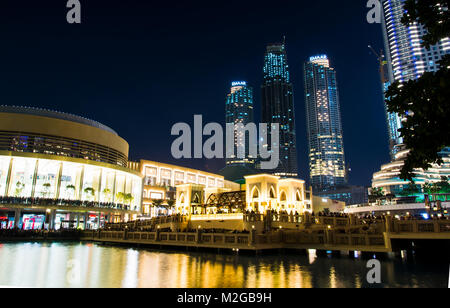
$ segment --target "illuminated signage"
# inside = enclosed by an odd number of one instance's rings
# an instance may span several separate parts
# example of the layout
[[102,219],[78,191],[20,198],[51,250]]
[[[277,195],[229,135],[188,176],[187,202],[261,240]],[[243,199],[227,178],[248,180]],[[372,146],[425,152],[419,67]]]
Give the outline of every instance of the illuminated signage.
[[327,55],[320,55],[318,56],[310,57],[310,62],[318,60],[325,60],[329,59],[327,57]]
[[236,82],[232,82],[232,87],[241,86],[245,86],[248,84],[244,81],[238,81]]

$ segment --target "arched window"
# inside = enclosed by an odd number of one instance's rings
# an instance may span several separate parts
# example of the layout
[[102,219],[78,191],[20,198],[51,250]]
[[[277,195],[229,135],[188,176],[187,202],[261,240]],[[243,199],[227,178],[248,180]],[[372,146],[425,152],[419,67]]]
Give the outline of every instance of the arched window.
[[283,190],[280,195],[280,201],[283,202],[287,200],[286,194]]
[[269,198],[272,199],[276,199],[276,194],[274,189],[273,186],[270,188]]
[[296,201],[298,201],[298,202],[302,201],[301,195],[299,190],[297,190],[296,195]]
[[194,196],[193,201],[193,203],[198,204],[200,203],[200,198],[197,192]]
[[252,198],[254,199],[258,199],[259,197],[259,191],[257,187],[254,187],[252,193]]
[[185,200],[185,198],[183,192],[180,196],[180,204],[184,204]]

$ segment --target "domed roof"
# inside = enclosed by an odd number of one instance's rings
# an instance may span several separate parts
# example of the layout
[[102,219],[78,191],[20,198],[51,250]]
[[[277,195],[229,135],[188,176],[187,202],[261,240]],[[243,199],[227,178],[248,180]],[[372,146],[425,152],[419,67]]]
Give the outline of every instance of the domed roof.
[[46,117],[52,118],[74,122],[94,127],[107,131],[116,135],[119,135],[113,129],[96,121],[92,120],[79,116],[71,114],[50,110],[32,107],[18,106],[12,106],[0,105],[0,113],[8,113],[25,114]]

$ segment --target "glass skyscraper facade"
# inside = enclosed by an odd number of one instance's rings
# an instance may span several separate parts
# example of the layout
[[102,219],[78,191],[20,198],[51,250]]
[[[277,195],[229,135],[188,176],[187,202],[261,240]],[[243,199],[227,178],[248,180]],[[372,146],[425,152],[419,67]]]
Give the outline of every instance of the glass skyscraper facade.
[[[424,72],[435,72],[439,70],[439,62],[443,56],[450,53],[450,42],[449,38],[442,39],[439,43],[427,49],[421,45],[422,37],[427,33],[423,25],[416,23],[409,26],[403,25],[401,21],[404,13],[404,6],[405,0],[382,0],[383,10],[382,28],[386,52],[388,79],[383,82],[383,86],[386,91],[388,86],[396,81],[401,83],[420,78]],[[390,163],[382,166],[380,171],[373,174],[372,187],[383,188],[385,193],[400,194],[411,182],[400,179],[400,171],[409,152],[405,147],[398,131],[401,127],[402,115],[387,113],[391,142],[391,153],[393,157]],[[429,170],[415,169],[414,181],[418,186],[422,186],[426,183],[440,182],[442,176],[448,176],[450,160],[450,148],[445,148],[439,154],[445,163],[440,166],[434,163]]]
[[280,135],[279,144],[273,143],[270,139],[270,133],[268,140],[270,150],[274,147],[279,147],[279,153],[280,161],[278,166],[273,173],[282,177],[298,177],[297,151],[296,144],[296,132],[294,110],[293,87],[290,78],[285,43],[268,45],[265,54],[264,70],[262,90],[262,122],[267,124],[276,123],[280,124]]
[[401,128],[401,121],[399,116],[395,113],[389,112],[387,107],[385,94],[391,84],[388,65],[389,63],[386,59],[386,57],[382,51],[379,59],[381,84],[382,84],[383,102],[385,109],[387,124],[389,140],[389,144],[390,154],[392,159],[394,158],[396,153],[398,153],[399,149],[398,145],[403,143],[403,139],[400,135],[399,129]]
[[[247,85],[247,82],[243,81],[232,82],[231,92],[227,95],[226,104],[226,123],[241,124],[246,125],[254,122],[253,88]],[[253,165],[255,161],[256,157],[252,157],[249,152],[249,136],[247,131],[245,137],[243,133],[235,131],[234,138],[235,156],[226,159],[226,165],[247,164]],[[237,150],[241,145],[245,145],[245,158],[241,159],[237,157]]]
[[338,90],[335,70],[330,65],[329,60],[325,54],[319,56],[311,57],[304,65],[304,78],[307,126],[309,149],[310,175],[310,183],[316,192],[333,189],[346,183],[346,174],[344,150],[343,137]]
[[[387,76],[383,82],[384,91],[395,81],[404,82],[418,78],[425,72],[434,72],[439,70],[439,62],[445,54],[450,53],[450,42],[449,38],[443,39],[440,43],[433,46],[429,49],[425,49],[421,44],[421,39],[426,33],[426,29],[421,25],[416,23],[412,25],[408,26],[403,25],[401,21],[404,13],[404,7],[405,0],[383,0],[383,16],[382,25],[386,54],[386,69]],[[404,143],[398,131],[401,127],[401,116],[394,113],[387,113],[387,118],[389,129],[391,148],[391,156],[394,156],[399,150],[398,146]]]

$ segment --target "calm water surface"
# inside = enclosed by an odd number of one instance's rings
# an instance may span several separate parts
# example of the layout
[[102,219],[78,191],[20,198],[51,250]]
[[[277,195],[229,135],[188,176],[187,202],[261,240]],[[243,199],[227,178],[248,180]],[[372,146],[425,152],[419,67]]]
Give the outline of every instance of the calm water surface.
[[[216,288],[262,288],[357,287],[367,287],[366,278],[367,273],[366,260],[353,259],[343,256],[339,258],[333,257],[317,257],[313,250],[307,255],[277,255],[265,256],[221,255],[209,253],[173,252],[106,246],[82,243],[0,243],[0,285],[22,287],[100,287],[201,288],[205,287]],[[433,264],[433,262],[415,263],[389,259],[382,261],[382,275],[383,287],[439,287],[446,288],[448,284],[449,267],[445,264]]]

